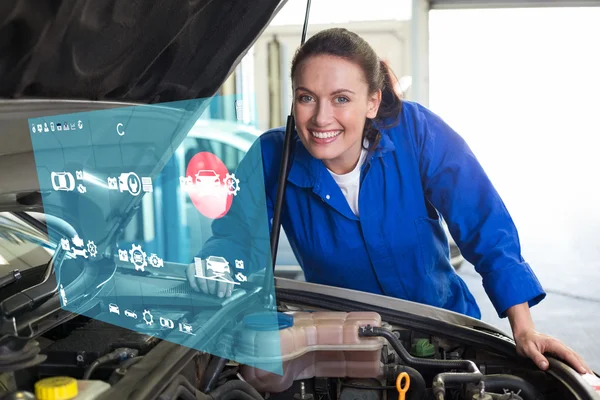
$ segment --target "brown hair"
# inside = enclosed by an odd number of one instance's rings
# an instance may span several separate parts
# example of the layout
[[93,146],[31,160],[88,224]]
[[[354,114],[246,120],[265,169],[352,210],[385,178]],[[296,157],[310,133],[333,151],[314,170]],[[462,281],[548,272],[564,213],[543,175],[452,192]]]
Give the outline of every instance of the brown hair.
[[319,32],[310,38],[297,50],[292,62],[291,75],[292,81],[300,64],[311,56],[322,55],[329,55],[339,57],[355,63],[361,67],[369,87],[369,94],[375,93],[378,89],[382,91],[382,98],[377,115],[374,119],[367,119],[363,133],[363,137],[369,141],[371,150],[376,147],[381,137],[379,129],[391,127],[397,122],[401,109],[401,99],[394,89],[394,83],[397,79],[386,63],[379,58],[373,49],[365,40],[355,33],[343,28],[332,28]]

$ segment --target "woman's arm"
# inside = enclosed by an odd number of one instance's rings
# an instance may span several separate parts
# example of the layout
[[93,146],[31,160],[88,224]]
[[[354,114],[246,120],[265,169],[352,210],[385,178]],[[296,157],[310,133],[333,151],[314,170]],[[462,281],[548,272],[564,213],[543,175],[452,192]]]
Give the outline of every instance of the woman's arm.
[[548,366],[544,353],[551,353],[565,360],[582,374],[588,369],[578,355],[559,341],[536,331],[530,313],[530,308],[547,296],[533,271],[521,255],[521,247],[516,227],[502,200],[475,156],[463,139],[440,118],[426,108],[412,105],[413,115],[414,149],[417,153],[425,196],[444,217],[452,235],[467,260],[473,264],[482,278],[483,285],[499,316],[509,319],[519,354],[529,357],[543,370]]
[[510,322],[518,353],[533,360],[540,369],[546,370],[549,365],[544,353],[550,353],[560,357],[576,369],[579,373],[583,374],[587,372],[592,373],[591,369],[585,363],[578,354],[558,340],[546,335],[541,334],[536,331],[531,315],[529,307],[527,303],[522,303],[509,308],[506,313]]
[[503,201],[477,159],[465,141],[439,117],[424,107],[405,104],[405,112],[413,112],[413,124],[414,150],[419,161],[420,174],[425,197],[443,216],[453,237],[465,258],[474,265],[477,272],[481,275],[484,288],[500,318],[506,317],[506,311],[512,306],[527,302],[531,308],[541,301],[546,295],[534,272],[522,256],[518,232],[512,219]]

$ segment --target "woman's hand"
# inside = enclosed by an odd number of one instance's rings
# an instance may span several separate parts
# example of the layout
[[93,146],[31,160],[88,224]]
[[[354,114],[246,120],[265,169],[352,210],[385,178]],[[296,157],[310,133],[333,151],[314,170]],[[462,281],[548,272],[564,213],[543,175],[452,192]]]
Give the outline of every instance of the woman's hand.
[[577,353],[557,339],[540,333],[534,329],[530,329],[520,334],[519,336],[514,338],[516,343],[518,353],[523,356],[531,359],[542,370],[547,370],[549,364],[547,359],[543,353],[549,353],[563,360],[581,374],[589,373],[593,373],[581,357]]
[[579,355],[560,341],[547,335],[542,334],[536,331],[531,317],[528,303],[522,303],[509,308],[506,313],[511,325],[518,353],[523,356],[529,358],[542,370],[547,370],[549,363],[543,353],[549,353],[563,360],[581,374],[592,373],[591,369],[587,365]]

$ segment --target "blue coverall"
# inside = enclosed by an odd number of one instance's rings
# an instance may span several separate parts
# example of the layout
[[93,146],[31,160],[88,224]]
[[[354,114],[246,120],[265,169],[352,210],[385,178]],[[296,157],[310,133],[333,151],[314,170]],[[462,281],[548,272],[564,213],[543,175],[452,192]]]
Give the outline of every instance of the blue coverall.
[[[517,230],[504,204],[476,158],[463,139],[438,116],[417,103],[404,101],[397,125],[383,131],[377,148],[367,159],[361,170],[358,218],[352,211],[341,190],[322,162],[312,157],[296,136],[282,217],[282,225],[305,275],[307,281],[396,297],[443,308],[477,318],[481,317],[479,307],[466,285],[450,264],[447,238],[441,224],[440,213],[466,259],[473,264],[482,278],[483,285],[499,316],[504,318],[509,307],[526,302],[533,306],[543,299],[546,295],[534,273],[522,256]],[[240,195],[244,190],[244,184],[254,182],[254,194],[246,193],[245,200],[235,198],[230,215],[215,221],[211,239],[202,253],[214,252],[215,239],[229,240],[228,249],[250,245],[242,239],[242,232],[259,235],[258,224],[239,217],[244,213],[258,215],[256,211],[242,211],[242,207],[256,207],[262,201],[256,192],[258,159],[262,158],[266,211],[270,222],[275,201],[285,128],[276,128],[263,134],[250,151],[246,163],[247,173],[238,172],[242,179]],[[264,240],[260,246],[268,248]]]

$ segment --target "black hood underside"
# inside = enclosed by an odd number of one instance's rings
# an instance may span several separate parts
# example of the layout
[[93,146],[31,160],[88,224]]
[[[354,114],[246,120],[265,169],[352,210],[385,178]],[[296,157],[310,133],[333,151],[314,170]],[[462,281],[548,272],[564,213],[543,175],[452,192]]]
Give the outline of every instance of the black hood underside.
[[0,1],[0,97],[7,99],[33,98],[120,101],[148,104],[213,96],[240,59],[266,26],[284,1],[274,0],[7,0]]

